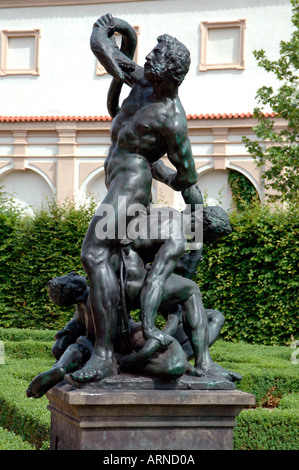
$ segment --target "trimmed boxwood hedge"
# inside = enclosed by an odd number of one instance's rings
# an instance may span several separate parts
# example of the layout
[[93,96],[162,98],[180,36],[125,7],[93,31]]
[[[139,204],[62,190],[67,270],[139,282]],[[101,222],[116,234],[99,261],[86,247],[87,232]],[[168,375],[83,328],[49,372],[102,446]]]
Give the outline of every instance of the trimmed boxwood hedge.
[[[3,364],[0,368],[1,379],[0,402],[0,426],[18,435],[24,440],[28,442],[37,449],[48,447],[50,427],[50,414],[47,408],[47,400],[45,396],[37,400],[32,400],[27,398],[25,392],[28,386],[29,381],[20,378],[16,378],[11,372],[13,368],[13,363],[10,363],[10,367],[4,372],[2,372]],[[38,373],[44,370],[45,364],[40,364],[41,368],[38,368]],[[23,369],[28,373],[28,369],[26,370],[26,364],[23,360]],[[35,374],[30,376],[30,381],[35,375]]]
[[38,329],[30,329],[30,332],[26,329],[14,328],[6,328],[0,327],[0,340],[8,342],[16,342],[30,340],[34,341],[53,342],[56,331],[45,329],[40,330]]
[[270,409],[259,408],[255,409],[243,410],[237,418],[237,422],[238,426],[234,429],[234,448],[238,450],[298,450],[299,446],[299,409]]
[[[243,410],[237,418],[238,425],[234,431],[234,449],[255,450],[291,450],[299,448],[299,385],[298,381],[299,365],[292,363],[290,359],[293,350],[289,347],[252,345],[244,342],[237,343],[229,342],[220,339],[211,347],[211,355],[216,362],[227,368],[241,373],[244,377],[238,385],[239,390],[255,394],[258,407],[254,409]],[[55,361],[51,353],[54,331],[20,330],[0,329],[0,337],[5,343],[5,364],[0,364],[0,427],[21,437],[20,446],[27,443],[37,449],[49,449],[50,413],[47,409],[48,402],[46,396],[36,400],[25,396],[25,391],[33,377],[52,366]],[[30,353],[25,349],[30,346]]]
[[0,450],[31,450],[35,450],[35,448],[26,441],[25,441],[18,435],[0,427]]
[[257,404],[260,406],[266,403],[269,394],[274,398],[280,399],[291,392],[299,393],[299,365],[291,363],[291,355],[293,351],[290,347],[255,345],[242,342],[234,343],[219,339],[210,349],[211,355],[214,361],[220,364],[224,367],[239,373],[244,377],[238,385],[238,389],[255,395]]

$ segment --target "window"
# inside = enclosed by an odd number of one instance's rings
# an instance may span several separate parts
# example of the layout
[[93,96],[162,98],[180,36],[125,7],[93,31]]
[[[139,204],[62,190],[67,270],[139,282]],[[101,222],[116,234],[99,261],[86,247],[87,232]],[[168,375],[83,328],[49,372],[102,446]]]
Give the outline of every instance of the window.
[[[106,70],[105,69],[100,63],[101,62],[97,61],[96,70],[96,75],[103,75],[107,74]],[[114,37],[117,45],[120,49],[121,44],[121,40],[122,36],[118,33],[115,33],[113,37]],[[137,64],[138,56],[138,41],[136,49],[133,59]],[[139,26],[134,26],[134,30],[136,31],[138,37],[139,33]]]
[[39,75],[39,68],[38,64],[39,52],[39,46],[40,30],[36,29],[35,30],[19,31],[11,31],[5,30],[1,31],[1,52],[0,75],[22,75],[26,74],[33,75]]
[[244,37],[246,25],[246,20],[244,19],[233,21],[210,22],[206,21],[201,23],[201,55],[199,67],[199,71],[204,71],[222,69],[233,69],[242,70],[245,68],[244,51]]

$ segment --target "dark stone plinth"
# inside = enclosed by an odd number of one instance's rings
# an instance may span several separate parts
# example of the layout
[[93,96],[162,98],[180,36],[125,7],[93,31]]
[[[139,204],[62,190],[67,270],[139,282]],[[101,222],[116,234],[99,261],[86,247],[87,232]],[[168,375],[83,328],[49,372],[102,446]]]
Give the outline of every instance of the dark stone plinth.
[[187,383],[183,389],[182,380],[179,388],[166,389],[149,387],[150,380],[139,378],[139,386],[135,390],[126,388],[122,383],[127,380],[123,376],[119,387],[115,386],[116,379],[106,379],[106,386],[99,387],[85,386],[80,389],[67,382],[63,382],[50,390],[47,394],[51,416],[51,450],[58,450],[186,450],[231,450],[233,446],[233,429],[236,424],[235,419],[242,409],[256,404],[254,396],[234,389],[218,389],[210,390],[195,388],[196,379]]
[[184,375],[177,379],[169,381],[163,380],[157,377],[153,377],[140,375],[134,375],[123,373],[120,374],[108,377],[100,381],[82,384],[73,381],[70,376],[66,375],[64,380],[77,388],[92,391],[96,389],[107,390],[154,390],[152,389],[161,390],[192,390],[232,390],[236,389],[236,384],[220,376],[211,376],[195,377],[188,375]]

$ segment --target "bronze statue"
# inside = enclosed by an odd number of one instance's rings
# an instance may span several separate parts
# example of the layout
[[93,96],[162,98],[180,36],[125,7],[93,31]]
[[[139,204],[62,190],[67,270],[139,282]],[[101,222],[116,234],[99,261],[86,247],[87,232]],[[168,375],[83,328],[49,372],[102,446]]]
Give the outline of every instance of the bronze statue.
[[[177,171],[169,177],[168,183],[173,189],[182,191],[196,183],[197,177],[190,142],[188,137],[186,116],[178,95],[178,89],[189,68],[190,62],[190,53],[180,42],[168,35],[159,36],[157,46],[147,55],[144,68],[140,67],[129,57],[119,50],[111,38],[116,31],[129,31],[133,34],[133,28],[122,20],[117,20],[108,14],[101,17],[94,25],[91,40],[91,48],[98,59],[119,85],[124,82],[131,87],[131,91],[113,119],[111,130],[111,146],[105,162],[105,175],[108,192],[91,222],[82,246],[82,263],[90,282],[90,298],[92,315],[95,328],[95,342],[93,354],[81,373],[85,381],[98,380],[112,373],[114,368],[113,339],[116,333],[116,323],[117,307],[120,295],[119,284],[110,262],[110,248],[120,241],[119,232],[119,219],[124,215],[126,228],[135,215],[128,215],[132,206],[137,203],[147,208],[151,199],[152,172],[151,166],[166,154]],[[154,297],[149,289],[141,304],[143,332],[146,339],[155,339],[163,346],[169,345],[169,338],[153,326],[154,311],[159,303],[163,289],[163,282],[171,272],[171,266],[161,266],[164,271],[155,277]],[[97,227],[101,222],[103,216],[102,211],[107,204],[114,209],[114,219],[110,221],[115,230],[115,239],[101,237],[97,236]]]
[[[129,23],[106,14],[95,22],[91,38],[91,49],[112,78],[108,96],[108,109],[113,119],[111,130],[111,145],[105,164],[107,195],[96,211],[83,241],[81,259],[89,281],[88,287],[85,278],[72,273],[49,282],[49,293],[52,301],[62,306],[77,304],[74,318],[58,333],[52,351],[57,361],[52,368],[35,377],[27,389],[27,396],[40,397],[67,374],[77,383],[99,382],[109,376],[125,373],[150,375],[168,381],[173,381],[184,375],[221,377],[230,382],[241,380],[241,376],[214,363],[211,358],[209,348],[219,336],[225,318],[220,311],[204,309],[199,288],[192,278],[202,257],[202,243],[196,244],[187,253],[188,239],[182,221],[187,213],[171,210],[172,218],[156,219],[153,215],[163,209],[153,209],[151,202],[151,188],[153,178],[166,184],[176,191],[180,191],[188,208],[194,234],[203,229],[203,243],[209,243],[231,232],[228,215],[219,207],[203,207],[202,195],[196,184],[197,177],[188,134],[186,116],[178,95],[178,89],[190,67],[190,53],[177,39],[165,34],[158,37],[158,45],[147,55],[144,67],[140,67],[132,59],[136,45],[136,33]],[[124,83],[132,88],[120,108],[119,97]],[[156,329],[155,322],[158,311],[165,317],[166,324],[162,330]],[[134,322],[129,312],[138,308],[141,312],[141,322]],[[122,34],[122,46],[118,48],[113,38],[115,32]],[[166,154],[176,170],[166,167],[161,159]],[[157,236],[151,236],[152,224],[158,229]],[[188,361],[194,357],[194,367]],[[139,226],[138,237],[134,231]]]

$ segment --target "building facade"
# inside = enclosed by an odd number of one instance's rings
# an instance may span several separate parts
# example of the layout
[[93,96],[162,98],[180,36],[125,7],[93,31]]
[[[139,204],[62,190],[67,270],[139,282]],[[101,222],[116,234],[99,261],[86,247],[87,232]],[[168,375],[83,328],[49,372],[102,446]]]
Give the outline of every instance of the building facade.
[[[111,77],[107,75],[90,50],[89,41],[93,23],[100,16],[108,12],[127,21],[135,27],[138,34],[136,61],[142,66],[146,55],[154,46],[158,35],[165,33],[175,36],[189,48],[191,55],[191,68],[180,88],[180,97],[186,112],[190,138],[198,175],[198,182],[209,204],[221,204],[226,209],[231,208],[231,194],[227,179],[229,169],[235,170],[246,176],[254,186],[260,198],[265,197],[261,181],[261,170],[247,153],[242,140],[243,135],[254,137],[253,127],[256,123],[252,116],[257,89],[263,85],[278,86],[273,77],[258,67],[251,51],[263,48],[272,60],[278,57],[280,40],[289,40],[291,33],[291,8],[289,0],[202,0],[124,0],[120,1],[38,0],[0,0],[0,31],[1,35],[0,68],[0,183],[21,205],[37,207],[48,197],[86,199],[91,195],[102,201],[106,191],[104,180],[104,162],[109,148],[111,119],[107,114],[106,99]],[[153,198],[159,204],[168,204],[179,208],[183,204],[180,194],[172,191],[160,183],[153,183]],[[128,87],[124,86],[122,100],[128,92]],[[283,126],[279,119],[276,126]]]

